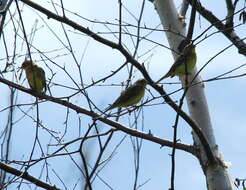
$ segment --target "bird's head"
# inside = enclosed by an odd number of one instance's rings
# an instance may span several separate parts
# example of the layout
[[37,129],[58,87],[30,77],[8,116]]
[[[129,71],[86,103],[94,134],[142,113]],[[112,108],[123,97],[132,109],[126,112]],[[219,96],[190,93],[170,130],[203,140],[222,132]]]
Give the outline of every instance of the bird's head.
[[32,66],[33,64],[34,63],[30,60],[25,60],[22,64],[21,69],[27,69],[27,68]]
[[143,78],[138,80],[135,82],[135,85],[140,86],[144,86],[144,88],[147,84],[147,80]]

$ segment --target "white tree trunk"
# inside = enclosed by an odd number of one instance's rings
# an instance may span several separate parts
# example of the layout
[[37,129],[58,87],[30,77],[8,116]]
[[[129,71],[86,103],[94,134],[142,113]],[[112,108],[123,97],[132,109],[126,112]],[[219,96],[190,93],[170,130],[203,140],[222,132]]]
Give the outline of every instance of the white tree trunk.
[[[200,83],[194,86],[189,89],[186,95],[186,100],[188,105],[189,111],[191,117],[197,124],[201,129],[206,137],[208,142],[213,150],[214,155],[219,159],[220,157],[215,139],[211,122],[207,103],[206,98],[204,92],[204,85],[201,81],[199,76],[197,76],[193,83]],[[164,29],[165,29],[169,44],[171,48],[178,52],[177,48],[183,39],[186,34],[185,24],[179,19],[177,10],[176,9],[173,0],[155,0],[154,4]],[[194,144],[199,147],[201,151],[198,159],[200,160],[201,166],[206,177],[207,186],[208,190],[232,190],[232,183],[225,167],[221,161],[216,164],[208,164],[207,159],[199,140],[195,134],[193,133]],[[188,80],[193,79],[197,71],[196,67]],[[177,54],[173,53],[175,59],[177,58]],[[182,81],[183,85],[186,81]]]

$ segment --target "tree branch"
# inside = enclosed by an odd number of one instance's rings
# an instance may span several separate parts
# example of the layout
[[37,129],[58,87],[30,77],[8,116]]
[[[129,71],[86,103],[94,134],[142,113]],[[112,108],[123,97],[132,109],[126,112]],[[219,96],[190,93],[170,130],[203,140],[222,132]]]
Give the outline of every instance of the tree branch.
[[7,172],[26,180],[38,186],[48,190],[59,190],[61,189],[57,188],[56,187],[51,185],[36,178],[30,175],[26,172],[24,170],[24,172],[14,168],[2,162],[0,162],[0,169],[1,169]]
[[233,28],[234,24],[233,22],[234,16],[235,7],[234,6],[232,2],[232,0],[225,0],[227,7],[227,14],[226,25],[225,23],[226,27],[231,28]]
[[[155,84],[148,74],[148,73],[144,67],[128,53],[128,51],[120,44],[115,43],[100,36],[96,34],[89,29],[82,26],[67,18],[57,15],[41,6],[35,3],[30,0],[20,0],[24,3],[41,12],[46,15],[47,15],[48,18],[51,18],[58,21],[66,24],[79,31],[83,32],[97,41],[110,47],[116,49],[122,53],[124,55],[128,62],[135,66],[143,75],[148,82],[154,89],[160,93],[160,94],[169,105],[188,123],[195,132],[200,140],[203,146],[209,160],[212,162],[216,161],[209,145],[203,133],[196,123],[181,109],[175,103],[167,94],[162,87],[159,86]],[[54,102],[59,101],[62,105],[62,100],[52,98],[54,97],[45,96],[44,98]],[[138,137],[144,138],[143,137],[142,135],[144,134],[146,139],[148,139],[150,134],[146,134],[144,133]],[[113,121],[109,120],[110,122],[108,123],[104,121],[103,122],[113,126]],[[138,135],[134,134],[134,129],[133,131],[131,131],[132,135],[136,136]],[[87,111],[87,109],[85,114],[89,114],[91,113]],[[38,96],[39,97],[37,93],[32,94],[36,96]],[[130,131],[126,130],[127,133],[130,134]],[[119,126],[115,125],[114,127],[116,128]],[[98,115],[94,116],[98,118]],[[78,106],[75,110],[79,108]],[[104,119],[100,117],[99,121],[100,119]],[[93,114],[95,114],[94,111]]]
[[[111,126],[130,135],[154,142],[161,145],[162,146],[172,147],[174,146],[173,142],[166,140],[160,138],[152,135],[152,134],[145,133],[131,128],[129,128],[119,123],[109,119],[102,117],[98,114],[94,112],[86,110],[87,109],[82,108],[67,101],[40,93],[33,91],[30,89],[25,88],[17,84],[7,80],[0,77],[0,82],[24,92],[39,98],[41,99],[45,99],[58,104],[63,105],[77,112],[77,113],[81,113],[89,116],[93,118]],[[176,143],[175,148],[178,149],[183,150],[190,153],[196,156],[196,152],[193,146],[180,143]]]
[[[246,56],[246,45],[242,39],[234,32],[233,28],[227,28],[225,24],[224,24],[210,11],[203,7],[199,1],[195,0],[194,1],[196,1],[196,10],[206,19],[222,33],[238,48],[238,52],[243,55]],[[192,4],[193,0],[186,0],[188,1],[191,6]]]

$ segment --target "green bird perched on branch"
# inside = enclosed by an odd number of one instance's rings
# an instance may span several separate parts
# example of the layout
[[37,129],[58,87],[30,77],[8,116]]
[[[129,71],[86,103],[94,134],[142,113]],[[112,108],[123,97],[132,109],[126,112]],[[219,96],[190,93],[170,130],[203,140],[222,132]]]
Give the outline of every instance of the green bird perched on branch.
[[188,74],[193,70],[196,64],[197,58],[195,50],[195,46],[193,45],[189,45],[185,47],[183,53],[179,56],[170,69],[164,76],[159,79],[156,83],[158,83],[165,78],[169,77],[180,76]]
[[40,67],[37,66],[33,61],[29,60],[25,60],[22,64],[21,69],[24,69],[26,74],[26,77],[28,81],[29,85],[31,88],[33,90],[37,92],[43,92],[43,90],[46,91],[46,79],[44,70]]
[[147,84],[147,81],[144,79],[139,79],[133,84],[124,90],[120,95],[114,102],[113,104],[108,107],[105,111],[105,112],[109,110],[113,109],[117,107],[127,107],[132,106],[140,102],[143,97],[145,92],[145,88]]

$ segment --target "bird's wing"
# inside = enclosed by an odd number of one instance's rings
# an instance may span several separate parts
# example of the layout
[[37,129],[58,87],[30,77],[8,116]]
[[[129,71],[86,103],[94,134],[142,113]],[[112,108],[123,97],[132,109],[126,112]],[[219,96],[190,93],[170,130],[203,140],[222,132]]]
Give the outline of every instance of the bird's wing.
[[115,101],[112,105],[116,105],[122,103],[122,102],[126,102],[129,98],[134,90],[134,86],[131,86],[129,87],[123,91],[122,91],[120,95]]
[[37,77],[40,79],[45,91],[46,91],[46,79],[44,70],[40,67],[36,66],[36,69]]
[[122,92],[120,96],[116,101],[120,99],[122,101],[120,102],[125,102],[129,100],[129,99],[138,95],[139,94],[139,90],[140,90],[143,88],[140,86],[133,85],[127,88],[127,89]]
[[113,104],[109,106],[106,110],[107,111],[116,107],[120,106],[120,105],[125,103],[129,101],[132,97],[133,98],[138,95],[139,91],[143,89],[142,88],[141,86],[131,85],[133,86],[128,87],[126,90],[122,91],[119,97],[117,98]]
[[186,59],[185,56],[179,56],[178,58],[171,67],[167,74],[165,75],[166,77],[165,78],[170,76],[173,77],[177,68],[183,63],[184,63],[185,59]]
[[176,68],[182,63],[183,62],[181,62],[177,60],[177,61],[174,62],[174,63],[166,74],[157,81],[156,83],[158,83],[164,79],[171,76],[172,78],[175,74],[174,73]]
[[178,58],[173,65],[170,70],[171,74],[170,76],[173,77],[174,75],[178,75],[180,73],[185,74],[187,72],[189,73],[194,67],[196,63],[196,56],[195,49],[193,48],[187,48],[183,51],[185,52],[180,56]]
[[176,73],[178,67],[180,67],[187,59],[189,55],[190,57],[191,51],[191,49],[186,49],[188,50],[185,50],[183,54],[178,57],[177,59],[166,74],[157,81],[156,83],[158,83],[165,78],[170,77],[174,77],[174,76]]

